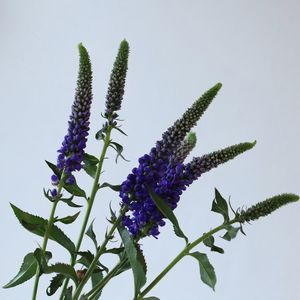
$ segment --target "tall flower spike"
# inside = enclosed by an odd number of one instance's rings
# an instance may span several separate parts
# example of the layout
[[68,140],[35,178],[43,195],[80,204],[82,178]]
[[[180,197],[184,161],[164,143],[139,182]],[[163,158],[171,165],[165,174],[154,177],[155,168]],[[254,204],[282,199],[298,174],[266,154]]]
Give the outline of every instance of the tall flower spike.
[[252,143],[242,143],[227,147],[221,150],[206,154],[201,157],[195,157],[191,162],[186,165],[186,168],[189,179],[193,181],[199,178],[202,174],[207,172],[214,168],[218,167],[221,164],[233,159],[240,154],[254,147],[256,143],[256,140]]
[[161,140],[157,142],[157,147],[161,153],[162,156],[168,156],[173,154],[180,145],[186,135],[197,122],[203,114],[219,91],[222,86],[222,83],[218,83],[206,92],[197,100],[194,103],[183,115],[181,119],[179,119],[170,127],[167,130],[163,135]]
[[299,200],[299,196],[294,194],[281,194],[283,195],[278,195],[261,202],[258,203],[245,210],[241,210],[236,213],[236,220],[240,222],[240,223],[249,222],[271,214],[272,212],[289,203],[295,202]]
[[116,113],[121,107],[121,103],[123,98],[125,85],[126,76],[128,65],[129,46],[127,41],[123,40],[120,45],[113,67],[109,83],[108,92],[106,98],[106,105],[105,116],[110,122],[114,122],[118,115]]
[[174,159],[177,163],[181,163],[184,162],[184,161],[193,149],[195,146],[197,141],[196,134],[193,132],[192,132],[187,135],[187,136],[176,151],[175,151],[174,155]]
[[[72,112],[68,124],[68,132],[64,139],[61,147],[58,151],[59,153],[57,161],[57,166],[59,170],[63,170],[66,175],[66,183],[73,184],[75,180],[72,172],[81,170],[81,168],[88,135],[89,127],[90,108],[92,99],[92,73],[89,55],[85,47],[81,44],[79,44],[79,53],[80,57],[78,78],[77,83],[77,88],[75,94],[75,99],[72,108]],[[53,186],[58,184],[58,178],[54,174],[51,178]],[[55,196],[55,188],[51,193]]]

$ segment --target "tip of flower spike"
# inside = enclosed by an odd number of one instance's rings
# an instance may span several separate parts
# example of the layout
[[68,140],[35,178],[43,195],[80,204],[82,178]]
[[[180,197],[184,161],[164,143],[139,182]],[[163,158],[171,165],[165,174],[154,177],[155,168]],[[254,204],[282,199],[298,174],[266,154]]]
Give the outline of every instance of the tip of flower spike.
[[126,39],[125,39],[121,41],[119,48],[119,53],[122,57],[123,56],[127,57],[129,52],[129,45]]

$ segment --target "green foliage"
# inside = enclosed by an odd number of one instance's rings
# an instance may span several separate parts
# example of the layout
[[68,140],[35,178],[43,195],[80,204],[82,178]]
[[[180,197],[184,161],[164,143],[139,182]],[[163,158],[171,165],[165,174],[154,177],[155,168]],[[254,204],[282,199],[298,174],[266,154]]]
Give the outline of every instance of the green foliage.
[[72,197],[66,198],[60,198],[59,201],[61,201],[65,203],[69,206],[73,208],[79,208],[83,206],[81,205],[76,204],[73,202],[72,201],[74,197],[74,195],[70,196]]
[[74,222],[77,218],[79,216],[80,212],[77,212],[76,214],[69,216],[68,216],[61,218],[57,218],[56,217],[55,222],[60,222],[66,224],[70,224]]
[[134,242],[125,228],[119,226],[118,229],[125,248],[126,253],[132,269],[134,278],[134,284],[135,296],[139,293],[141,288],[143,287],[146,282],[146,275],[147,269],[145,261],[143,255],[138,247]]
[[99,160],[94,156],[86,153],[85,152],[83,161],[84,165],[83,168],[87,174],[91,176],[93,178],[95,178],[96,175],[97,165],[99,162]]
[[52,253],[47,251],[44,254],[41,248],[37,248],[34,252],[34,256],[36,260],[39,267],[40,275],[44,273],[44,269],[46,268],[49,261],[52,257]]
[[142,300],[161,300],[159,298],[155,297],[149,297],[145,298],[140,299]]
[[46,266],[44,269],[44,272],[45,274],[58,273],[64,276],[64,277],[72,279],[76,285],[76,286],[78,285],[78,281],[76,273],[73,267],[70,265],[62,263],[57,263],[55,264],[50,266]]
[[106,182],[104,182],[104,183],[100,185],[99,189],[107,187],[111,188],[113,191],[119,192],[121,187],[121,185],[112,185]]
[[226,201],[221,195],[217,189],[215,189],[215,198],[213,201],[211,211],[218,213],[222,215],[224,219],[224,223],[227,223],[229,220],[228,205]]
[[[45,233],[48,222],[48,221],[40,217],[32,215],[28,213],[23,211],[12,204],[11,205],[11,206],[15,214],[22,226],[28,230],[29,231],[35,234],[43,237]],[[72,255],[75,250],[75,246],[73,242],[66,236],[62,230],[55,225],[53,225],[50,230],[49,238],[55,241],[59,244],[65,248],[66,248]]]
[[94,232],[93,228],[93,224],[94,220],[93,220],[90,225],[88,229],[85,234],[92,240],[94,244],[96,249],[97,249],[98,245],[95,232]]
[[[93,289],[103,278],[103,274],[100,269],[96,269],[93,273],[91,277],[92,287]],[[102,290],[101,290],[90,300],[98,300],[100,298]]]
[[224,254],[224,250],[223,249],[219,247],[214,244],[215,240],[213,236],[212,235],[203,241],[204,245],[210,248],[211,250],[212,251],[217,252],[223,254]]
[[239,230],[240,232],[241,228],[242,227],[235,227],[231,225],[227,225],[229,226],[226,226],[226,233],[221,237],[224,239],[228,241],[230,241],[236,237]]
[[112,148],[117,152],[117,157],[116,155],[115,162],[117,163],[119,157],[120,157],[124,160],[128,162],[130,161],[128,160],[124,157],[122,153],[123,153],[123,146],[118,143],[114,142],[111,141],[109,145]]
[[194,252],[189,254],[197,260],[199,264],[201,280],[210,287],[214,290],[215,289],[216,281],[216,277],[215,272],[213,267],[209,261],[207,255],[203,253],[198,252]]
[[168,218],[173,225],[175,234],[179,237],[184,238],[186,242],[187,243],[188,243],[188,239],[181,229],[179,225],[178,221],[175,215],[171,209],[160,196],[157,195],[152,189],[148,187],[148,191],[153,201],[162,214],[167,218]]
[[30,279],[35,275],[37,266],[37,262],[32,252],[30,252],[24,257],[23,262],[19,271],[18,274],[5,285],[4,284],[3,288],[11,288],[23,283]]
[[57,290],[61,285],[62,287],[63,282],[65,278],[65,276],[61,274],[56,274],[51,280],[50,284],[46,290],[47,295],[50,296],[54,295]]

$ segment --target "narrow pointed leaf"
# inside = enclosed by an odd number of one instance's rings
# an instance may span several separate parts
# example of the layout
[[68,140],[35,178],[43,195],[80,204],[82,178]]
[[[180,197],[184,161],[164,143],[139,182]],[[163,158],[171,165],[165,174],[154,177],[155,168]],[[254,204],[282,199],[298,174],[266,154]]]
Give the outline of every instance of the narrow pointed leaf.
[[[92,287],[93,289],[103,278],[103,274],[100,269],[96,269],[93,273],[91,277]],[[91,300],[98,300],[100,298],[102,291],[101,289]]]
[[73,195],[69,198],[60,198],[59,202],[60,201],[61,201],[65,203],[69,206],[75,208],[79,208],[83,206],[81,205],[79,205],[73,202],[72,201],[74,197],[74,195]]
[[67,184],[65,182],[64,187],[70,194],[71,194],[78,197],[82,197],[86,199],[87,199],[87,197],[85,191],[78,186],[76,182],[72,184],[73,185]]
[[121,185],[113,185],[106,182],[102,184],[101,184],[99,188],[99,189],[103,188],[108,187],[117,192],[119,192],[121,187]]
[[123,146],[115,142],[110,142],[110,146],[117,152],[116,160],[115,158],[116,164],[117,162],[119,157],[120,157],[124,160],[128,162],[128,160],[124,157],[122,153],[123,153]]
[[[28,213],[23,211],[15,206],[16,205],[11,204],[11,206],[16,216],[20,222],[22,226],[31,232],[35,234],[43,237],[45,233],[48,222],[48,221],[40,217],[32,215]],[[75,250],[75,246],[73,242],[64,234],[64,232],[55,225],[53,225],[50,230],[49,238],[55,241],[59,244],[65,248],[72,254]]]
[[228,222],[229,220],[228,205],[226,201],[221,195],[217,189],[215,189],[215,199],[213,200],[212,207],[212,211],[220,214],[223,215],[224,221],[224,223]]
[[210,248],[212,252],[213,251],[216,252],[223,254],[224,254],[224,250],[223,249],[219,247],[214,244],[215,240],[213,236],[210,236],[210,237],[206,239],[203,241],[204,245]]
[[17,275],[5,285],[4,284],[3,288],[9,288],[14,287],[25,282],[31,278],[35,275],[37,266],[37,262],[32,252],[30,253],[29,253],[24,257],[23,262],[19,271]]
[[216,281],[216,277],[215,272],[213,267],[210,263],[206,254],[198,252],[190,253],[190,255],[196,259],[198,259],[197,260],[199,264],[201,280],[210,287],[214,290],[215,289]]
[[88,229],[85,234],[92,240],[97,250],[98,245],[95,232],[94,232],[93,228],[93,224],[94,220],[93,220],[90,225]]
[[161,300],[159,298],[155,297],[149,297],[145,298],[142,298],[142,300]]
[[227,232],[222,236],[222,238],[228,241],[230,241],[236,237],[238,232],[240,229],[240,227],[236,227],[229,225],[226,228]]
[[186,242],[187,243],[188,243],[188,239],[181,229],[179,225],[178,221],[175,215],[171,209],[160,196],[157,195],[152,189],[148,187],[148,191],[153,201],[162,214],[167,218],[168,218],[173,225],[175,234],[179,237],[184,238]]
[[142,259],[143,256],[141,252],[134,243],[128,232],[125,228],[119,226],[118,229],[124,245],[126,253],[132,269],[134,278],[134,282],[135,296],[139,293],[141,288],[143,287],[146,282],[146,267],[144,259]]
[[66,224],[70,224],[74,222],[77,218],[79,216],[80,212],[77,213],[73,215],[69,216],[68,216],[61,218],[55,220],[55,222],[60,222]]

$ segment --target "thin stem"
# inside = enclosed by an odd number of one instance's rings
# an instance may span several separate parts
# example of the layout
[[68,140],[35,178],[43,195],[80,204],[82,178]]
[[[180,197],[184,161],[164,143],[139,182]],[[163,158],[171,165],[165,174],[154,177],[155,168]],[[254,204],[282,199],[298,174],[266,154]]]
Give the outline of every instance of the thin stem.
[[116,265],[101,281],[89,292],[84,295],[87,296],[91,299],[93,299],[97,293],[101,291],[105,285],[109,282],[111,278],[113,278],[118,271],[122,268],[127,261],[127,257],[126,259],[120,260]]
[[[50,215],[48,221],[46,230],[44,236],[42,247],[42,254],[44,257],[46,250],[47,245],[49,238],[51,228],[54,222],[54,216],[58,202],[59,202],[61,190],[62,190],[65,176],[64,172],[63,172],[59,183],[57,191],[57,195],[53,203]],[[40,269],[39,264],[36,269],[35,279],[32,297],[32,300],[36,300],[39,282],[40,274]]]
[[[70,261],[70,265],[73,267],[75,264],[77,256],[77,252],[81,249],[80,248],[86,229],[87,225],[91,212],[95,198],[96,195],[99,188],[99,181],[102,170],[103,164],[108,147],[110,142],[110,138],[112,127],[108,126],[106,135],[103,148],[100,156],[99,161],[97,168],[90,196],[88,199],[88,201],[86,210],[82,225],[76,245],[75,252]],[[69,278],[67,278],[64,283],[61,294],[59,299],[62,300],[64,296],[64,294],[69,282]]]
[[230,225],[236,222],[238,222],[234,219],[226,223],[221,225],[215,228],[204,234],[193,242],[189,244],[174,258],[158,276],[141,292],[135,300],[143,299],[144,296],[156,286],[156,285],[173,267],[184,257],[189,254],[190,250],[191,250],[205,240],[217,232],[226,228],[226,226]]
[[96,254],[87,271],[83,279],[80,283],[75,291],[74,295],[72,299],[73,300],[77,300],[79,297],[82,290],[84,286],[91,276],[95,268],[100,257],[104,252],[107,244],[112,237],[114,232],[120,223],[122,219],[124,213],[121,209],[121,212],[117,219],[114,221],[113,225],[110,230],[106,235],[105,239]]

